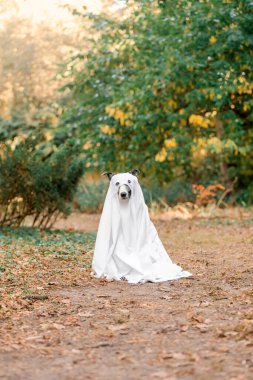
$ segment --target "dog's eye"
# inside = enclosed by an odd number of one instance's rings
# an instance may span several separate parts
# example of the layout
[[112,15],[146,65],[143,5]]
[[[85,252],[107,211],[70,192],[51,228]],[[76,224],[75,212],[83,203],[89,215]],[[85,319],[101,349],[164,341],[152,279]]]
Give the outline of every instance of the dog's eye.
[[131,180],[128,180],[128,183],[131,183]]
[[114,185],[118,186],[119,184],[119,182],[115,182],[117,183]]

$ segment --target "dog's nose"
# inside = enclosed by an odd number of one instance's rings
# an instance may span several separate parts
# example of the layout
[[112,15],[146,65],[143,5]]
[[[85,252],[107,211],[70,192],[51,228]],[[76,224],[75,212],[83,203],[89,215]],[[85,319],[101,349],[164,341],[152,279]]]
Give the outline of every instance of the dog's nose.
[[121,195],[122,198],[126,198],[127,194],[126,192],[122,192]]

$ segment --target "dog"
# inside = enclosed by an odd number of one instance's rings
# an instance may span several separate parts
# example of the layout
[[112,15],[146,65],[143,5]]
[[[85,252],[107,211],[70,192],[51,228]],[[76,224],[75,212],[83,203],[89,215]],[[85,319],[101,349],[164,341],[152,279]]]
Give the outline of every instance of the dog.
[[96,277],[101,278],[105,277],[116,280],[124,280],[130,283],[157,282],[172,280],[183,277],[189,277],[191,274],[172,262],[159,237],[156,229],[149,216],[148,210],[138,178],[139,171],[135,169],[129,172],[115,174],[111,172],[104,173],[108,178],[110,182],[106,196],[98,230],[92,264],[93,269]]
[[[131,181],[132,180],[128,179],[128,183],[120,183],[119,181],[115,184],[118,188],[118,196],[120,200],[126,201],[130,199],[131,197],[132,192],[130,187]],[[105,172],[101,175],[106,175],[108,178],[110,182],[112,178],[115,174],[111,172]],[[139,173],[140,173],[138,169],[134,169],[134,170],[128,172],[131,174],[137,177],[138,177]]]

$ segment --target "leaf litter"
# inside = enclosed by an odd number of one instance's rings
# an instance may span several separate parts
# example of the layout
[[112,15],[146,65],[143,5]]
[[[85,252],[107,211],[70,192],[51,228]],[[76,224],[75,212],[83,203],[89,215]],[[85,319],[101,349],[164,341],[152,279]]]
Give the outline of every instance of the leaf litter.
[[[124,282],[98,280],[91,275],[90,267],[95,234],[63,230],[45,231],[25,228],[18,230],[4,229],[0,231],[0,305],[1,322],[0,327],[0,376],[7,378],[29,379],[30,373],[34,373],[33,379],[47,378],[82,379],[85,372],[89,378],[104,379],[118,378],[149,379],[214,379],[252,379],[253,315],[252,277],[250,270],[253,264],[252,242],[253,222],[236,220],[231,223],[218,219],[209,220],[199,219],[190,221],[156,222],[160,234],[173,260],[194,274],[192,278],[159,284],[130,285]],[[7,365],[11,360],[12,366]]]

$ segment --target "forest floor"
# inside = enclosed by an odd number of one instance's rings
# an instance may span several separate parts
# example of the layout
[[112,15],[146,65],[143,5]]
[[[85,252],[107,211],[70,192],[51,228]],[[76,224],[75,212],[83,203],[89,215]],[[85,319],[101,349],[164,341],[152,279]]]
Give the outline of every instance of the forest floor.
[[138,379],[199,380],[217,379],[222,380],[251,380],[253,371],[253,220],[249,218],[243,219],[224,219],[162,220],[157,218],[155,222],[161,238],[174,262],[193,273],[193,277],[169,282],[132,285],[122,282],[100,280],[92,277],[90,265],[99,216],[82,215],[57,224],[65,230],[41,231],[25,227],[17,230],[7,228],[0,230],[0,379],[17,380],[77,380],[81,379],[126,380]]

